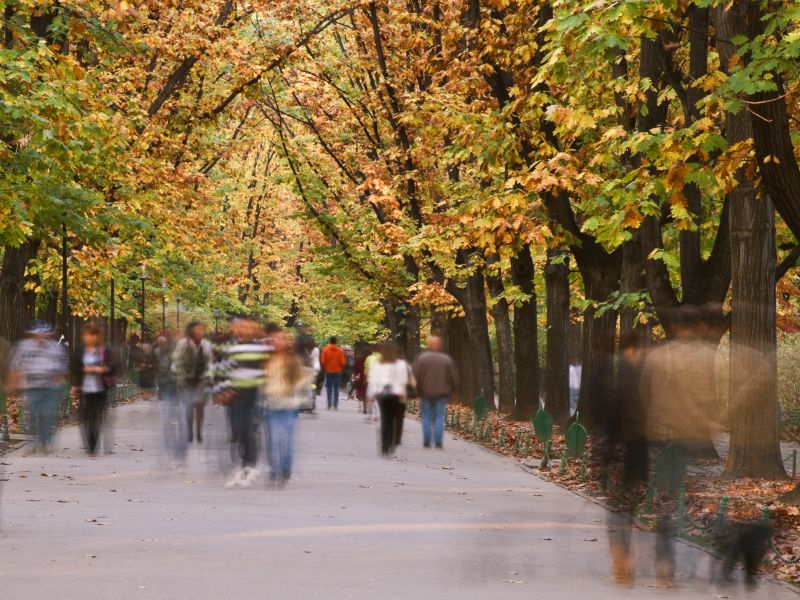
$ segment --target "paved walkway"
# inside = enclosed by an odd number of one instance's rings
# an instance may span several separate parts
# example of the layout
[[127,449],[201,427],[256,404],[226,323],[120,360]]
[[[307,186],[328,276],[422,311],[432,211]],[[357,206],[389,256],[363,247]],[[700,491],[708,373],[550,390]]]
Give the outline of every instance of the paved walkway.
[[[1,597],[18,600],[157,599],[215,600],[236,598],[322,599],[515,598],[661,598],[670,592],[654,587],[651,534],[637,533],[635,543],[639,556],[636,588],[627,591],[610,584],[604,509],[522,471],[516,463],[459,440],[448,440],[444,452],[421,448],[417,422],[407,421],[406,441],[394,461],[378,458],[375,427],[363,422],[350,401],[337,413],[324,411],[317,417],[301,417],[298,434],[298,474],[286,490],[223,489],[224,469],[229,462],[224,442],[224,419],[221,409],[210,409],[206,444],[191,450],[188,469],[181,473],[164,469],[158,403],[141,402],[115,410],[115,454],[92,460],[83,455],[75,427],[62,430],[56,454],[49,457],[25,457],[18,451],[4,458],[0,575]],[[748,595],[740,586],[720,591],[707,582],[712,559],[701,551],[680,546],[680,598],[796,598],[794,591],[766,581]]]

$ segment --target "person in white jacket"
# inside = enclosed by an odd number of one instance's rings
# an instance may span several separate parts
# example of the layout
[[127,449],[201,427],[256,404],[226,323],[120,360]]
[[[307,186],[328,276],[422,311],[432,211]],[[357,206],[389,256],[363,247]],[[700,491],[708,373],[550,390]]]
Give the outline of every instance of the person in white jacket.
[[393,342],[386,342],[381,349],[381,359],[373,364],[370,369],[367,392],[367,399],[379,403],[381,418],[381,451],[384,456],[390,456],[397,445],[398,421],[402,418],[404,405],[407,399],[407,388],[411,380],[409,364],[401,358],[399,346]]

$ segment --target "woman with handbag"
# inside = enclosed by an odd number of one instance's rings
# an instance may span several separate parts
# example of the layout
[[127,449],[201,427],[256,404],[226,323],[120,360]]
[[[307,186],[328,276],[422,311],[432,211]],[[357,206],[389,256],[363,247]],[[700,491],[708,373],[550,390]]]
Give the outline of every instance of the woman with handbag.
[[398,443],[398,434],[402,433],[402,424],[398,421],[403,418],[410,380],[408,363],[402,359],[399,347],[395,342],[385,342],[381,350],[381,360],[371,366],[368,384],[367,397],[372,401],[376,401],[380,407],[381,421],[381,451],[384,456],[390,456]]
[[[112,386],[115,370],[110,348],[102,343],[102,330],[95,323],[88,323],[82,326],[81,335],[82,346],[74,353],[73,373],[80,390],[80,415],[84,439],[88,453],[92,456],[96,453],[107,405],[108,389]],[[107,452],[111,449],[106,447]]]

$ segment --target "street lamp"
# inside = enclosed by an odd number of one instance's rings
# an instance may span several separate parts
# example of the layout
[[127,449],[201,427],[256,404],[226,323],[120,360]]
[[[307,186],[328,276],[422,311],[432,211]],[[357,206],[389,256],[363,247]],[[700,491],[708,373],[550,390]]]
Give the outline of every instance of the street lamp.
[[145,337],[145,283],[148,278],[146,271],[146,266],[143,262],[141,265],[142,269],[142,272],[139,278],[141,282],[141,303],[140,307],[141,313],[141,342],[144,343]]
[[180,296],[176,296],[176,331],[179,335],[180,329]]
[[62,221],[62,246],[61,250],[62,266],[61,297],[62,295],[61,333],[70,352],[71,352],[69,330],[69,313],[68,290],[68,245],[66,221]]
[[161,280],[162,298],[162,331],[166,331],[166,303],[165,296],[166,284],[164,279]]
[[110,282],[110,308],[109,342],[113,352],[115,348],[115,280],[113,275]]

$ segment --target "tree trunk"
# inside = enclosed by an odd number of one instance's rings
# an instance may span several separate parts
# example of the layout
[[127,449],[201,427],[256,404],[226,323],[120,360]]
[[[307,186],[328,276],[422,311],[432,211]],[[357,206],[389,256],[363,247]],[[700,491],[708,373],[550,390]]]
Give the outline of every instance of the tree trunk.
[[539,378],[536,292],[534,282],[534,267],[529,246],[525,246],[513,260],[511,265],[513,282],[528,296],[528,300],[514,307],[514,357],[516,368],[515,378],[516,382],[516,408],[510,419],[521,421],[529,421],[539,408]]
[[468,280],[462,304],[465,314],[465,322],[467,327],[469,344],[468,349],[472,359],[478,394],[482,391],[489,402],[490,407],[495,407],[494,370],[488,329],[487,308],[483,275],[479,272],[475,272]]
[[752,182],[745,180],[731,193],[732,275],[733,286],[730,367],[730,448],[725,473],[729,476],[773,479],[782,478],[786,475],[781,458],[778,434],[778,417],[775,321],[775,263],[773,208],[769,199],[758,200]]
[[28,240],[16,248],[12,247],[6,247],[3,254],[2,267],[0,267],[0,337],[12,342],[22,337],[25,327],[35,316],[35,293],[24,289],[27,280],[26,271],[28,264],[37,254],[40,244],[40,240]]
[[558,424],[566,423],[570,416],[569,409],[569,304],[570,300],[569,279],[569,256],[563,256],[563,262],[553,263],[552,259],[566,254],[565,250],[548,250],[548,262],[545,269],[547,315],[547,337],[545,383],[545,400],[547,409]]
[[502,297],[503,289],[501,276],[487,275],[487,282],[490,293],[494,300],[491,310],[494,323],[497,352],[498,374],[498,407],[501,413],[513,413],[515,407],[514,384],[514,364],[512,327],[509,312],[509,303]]
[[[732,477],[784,478],[786,474],[781,458],[778,434],[778,418],[776,351],[775,276],[776,262],[773,206],[769,198],[759,199],[753,184],[743,169],[737,174],[738,185],[730,194],[729,222],[731,237],[732,304],[729,415],[731,432],[729,453],[725,473]],[[745,33],[748,2],[738,0],[728,9],[722,6],[714,8],[715,25],[721,40],[730,40]],[[726,135],[729,145],[752,137],[751,117],[747,111],[726,114]],[[735,51],[732,42],[718,41],[721,64],[727,66]]]
[[[622,268],[620,282],[620,293],[625,294],[633,294],[643,292],[646,288],[646,281],[644,275],[645,263],[639,231],[637,229],[632,239],[623,244]],[[624,336],[638,325],[636,321],[638,311],[636,307],[625,307],[620,310],[620,336]]]
[[469,339],[465,317],[451,317],[447,323],[448,350],[456,365],[459,377],[459,385],[456,399],[457,403],[466,406],[471,406],[479,391],[471,354],[469,350]]
[[[581,359],[582,369],[578,407],[581,422],[591,430],[598,431],[604,424],[612,381],[613,357],[615,351],[617,312],[612,310],[601,312],[591,305],[584,312]],[[602,272],[583,273],[586,298],[599,304],[607,301],[611,294],[618,289],[619,273],[613,274]]]
[[419,306],[415,304],[405,303],[404,338],[405,343],[403,347],[406,359],[411,362],[416,358],[420,351],[420,311]]

